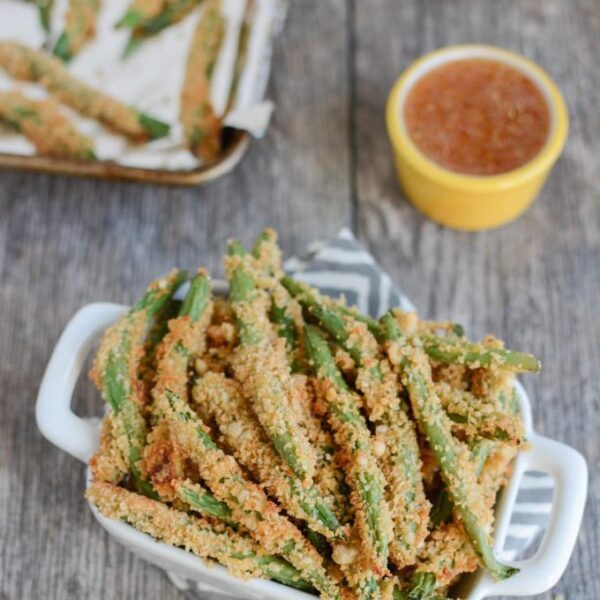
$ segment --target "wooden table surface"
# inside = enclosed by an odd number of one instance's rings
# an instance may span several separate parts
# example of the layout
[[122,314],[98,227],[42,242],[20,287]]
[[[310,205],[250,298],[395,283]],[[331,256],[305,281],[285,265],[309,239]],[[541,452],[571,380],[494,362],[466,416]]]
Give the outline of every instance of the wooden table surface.
[[[600,343],[600,143],[600,2],[596,0],[292,0],[287,27],[277,44],[270,93],[278,108],[266,139],[256,143],[235,173],[202,189],[183,189],[103,182],[5,171],[0,173],[0,600],[47,600],[137,598],[171,600],[182,597],[160,571],[141,562],[108,538],[94,521],[83,499],[84,467],[43,440],[34,423],[34,400],[48,357],[65,323],[80,306],[95,300],[131,302],[149,280],[175,265],[193,269],[201,262],[219,275],[226,238],[237,235],[248,244],[266,223],[278,228],[285,252],[300,253],[309,241],[334,235],[342,226],[350,226],[427,317],[451,317],[463,323],[474,336],[493,331],[513,347],[530,350],[544,361],[542,375],[523,379],[533,399],[536,428],[542,433],[577,447],[587,458],[592,472],[589,498],[579,542],[563,579],[545,599],[562,592],[567,600],[600,599]],[[425,52],[447,44],[476,41],[496,44],[522,53],[546,67],[564,91],[573,121],[567,146],[538,202],[518,221],[497,231],[471,234],[442,229],[421,216],[405,201],[396,183],[383,121],[384,103],[392,82],[408,63]],[[83,381],[78,389],[78,409],[86,415],[97,414],[101,407],[90,385]]]

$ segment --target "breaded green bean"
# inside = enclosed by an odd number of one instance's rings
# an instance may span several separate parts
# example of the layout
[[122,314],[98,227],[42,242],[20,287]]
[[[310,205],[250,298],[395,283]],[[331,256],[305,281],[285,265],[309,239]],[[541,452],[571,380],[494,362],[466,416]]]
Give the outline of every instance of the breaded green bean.
[[414,564],[419,548],[426,537],[430,506],[425,496],[421,474],[421,464],[415,426],[401,407],[397,378],[383,355],[377,342],[365,323],[355,319],[353,315],[339,312],[336,306],[329,305],[316,291],[289,278],[284,278],[283,283],[308,312],[318,319],[321,324],[350,355],[357,366],[355,386],[362,392],[369,418],[375,425],[376,434],[374,448],[377,457],[381,459],[383,473],[387,482],[386,498],[394,526],[394,535],[390,545],[390,557],[399,569]]
[[303,324],[302,310],[299,304],[280,283],[284,274],[282,267],[282,254],[277,242],[277,234],[272,228],[265,228],[257,238],[252,249],[252,254],[256,261],[255,279],[259,288],[264,289],[271,294],[271,303],[268,315],[270,320],[275,326],[277,334],[285,340],[291,369],[294,373],[300,370],[302,358],[302,346],[300,338]]
[[314,478],[316,462],[316,452],[310,443],[304,430],[298,425],[289,397],[292,384],[284,340],[277,337],[268,318],[270,300],[267,292],[257,287],[256,280],[257,275],[252,256],[238,254],[234,245],[231,249],[226,266],[230,287],[230,300],[234,313],[240,342],[232,362],[236,377],[243,385],[245,394],[265,432],[284,462],[303,483],[309,484]]
[[496,367],[516,372],[529,372],[536,373],[540,371],[541,367],[540,361],[532,355],[500,348],[487,347],[481,344],[469,343],[455,337],[440,337],[427,334],[422,335],[423,348],[429,357],[438,362],[465,364],[472,368],[481,367]]
[[185,484],[188,476],[195,477],[195,473],[189,469],[188,459],[184,452],[170,439],[168,423],[162,420],[157,422],[153,430],[148,436],[143,461],[144,473],[146,477],[152,484],[160,500],[166,503],[183,503],[189,507],[207,517],[212,517],[232,526],[237,527],[236,523],[231,520],[231,512],[226,504],[218,500],[205,488],[198,481],[192,490]]
[[301,338],[304,325],[301,306],[280,283],[283,275],[282,264],[282,254],[277,242],[277,234],[272,228],[265,228],[258,237],[252,248],[252,254],[256,262],[255,277],[258,287],[271,293],[271,305],[269,311],[269,319],[275,326],[277,334],[285,340],[291,370],[293,374],[288,396],[299,423],[304,429],[317,454],[317,468],[315,474],[315,482],[322,493],[335,498],[335,504],[344,523],[351,518],[351,510],[348,504],[343,472],[336,460],[333,438],[320,417],[314,413],[315,395],[307,377],[299,372],[306,362]]
[[[442,596],[438,595],[436,588],[436,579],[433,573],[418,571],[412,575],[408,581],[404,583],[397,581],[392,590],[392,600],[442,600]],[[444,592],[443,598],[447,597]]]
[[174,483],[196,475],[191,469],[184,451],[171,439],[168,425],[165,421],[154,419],[153,429],[148,433],[141,466],[145,477],[151,484],[160,500],[167,503],[174,503],[177,498],[177,491]]
[[202,354],[206,347],[206,331],[210,323],[213,307],[208,276],[204,271],[200,269],[193,279],[179,312],[178,317],[169,321],[168,326],[169,331],[162,340],[157,350],[156,380],[152,393],[155,399],[172,393],[182,398],[187,398],[188,388],[188,369],[194,359]]
[[435,578],[432,574],[424,572],[416,572],[408,581],[404,581],[397,577],[391,578],[382,582],[382,586],[383,600],[442,600],[447,597],[445,593],[440,595],[435,588]]
[[100,0],[69,0],[69,4],[65,20],[65,28],[57,40],[53,50],[54,55],[68,63],[74,56],[80,52],[81,48],[95,36],[97,15],[100,9]]
[[[454,507],[446,488],[442,487],[439,491],[434,501],[430,515],[431,524],[435,527],[447,522],[452,516]],[[493,448],[493,442],[485,439],[480,439],[475,441],[470,445],[470,449],[475,468],[476,475],[479,477],[487,459]]]
[[116,25],[117,28],[134,28],[144,22],[158,15],[168,6],[177,0],[132,0],[123,16]]
[[306,591],[313,591],[312,586],[300,577],[298,573],[291,565],[276,557],[267,555],[248,537],[225,527],[171,508],[162,503],[139,495],[108,483],[93,483],[86,492],[86,496],[105,517],[126,521],[137,529],[171,545],[182,547],[200,557],[213,559],[227,567],[232,574],[243,579],[262,577],[279,581]]
[[317,328],[307,325],[303,331],[307,354],[321,386],[324,400],[327,404],[328,416],[337,444],[345,451],[347,479],[351,489],[351,501],[361,541],[361,556],[368,566],[367,572],[362,574],[366,583],[375,576],[381,576],[387,574],[387,561],[390,541],[392,536],[392,524],[385,497],[385,489],[383,475],[377,464],[369,431],[360,411],[358,398],[349,389],[337,367],[327,343]]
[[[264,555],[257,558],[257,562],[263,569],[268,578],[301,590],[316,593],[315,587],[302,577],[297,569],[287,561],[275,556]],[[228,509],[226,503],[215,500],[213,496],[198,484],[190,481],[180,482],[178,494],[179,498],[189,505],[190,509],[202,514],[211,513],[219,520],[223,520],[217,513]],[[227,514],[227,519],[230,520],[231,510]],[[211,506],[206,506],[208,496]],[[216,503],[217,510],[211,503]],[[305,566],[311,561],[306,561]]]
[[404,385],[408,391],[415,418],[427,439],[438,464],[446,487],[463,523],[472,545],[482,563],[495,578],[502,579],[509,577],[518,571],[514,568],[500,564],[494,556],[491,540],[492,512],[486,505],[466,446],[453,437],[451,431],[451,422],[444,411],[431,378],[431,368],[426,355],[420,346],[419,338],[409,341],[403,335],[391,311],[382,318],[388,339],[387,352],[391,362],[398,370]]
[[[155,5],[150,8],[141,8],[140,4],[147,4],[143,2],[137,4],[137,8],[129,9],[120,21],[117,26],[133,30],[123,54],[126,57],[130,55],[148,39],[180,21],[198,6],[204,0],[163,0],[162,5],[157,13],[154,13]],[[153,13],[145,15],[145,11]]]
[[525,433],[523,425],[518,416],[505,411],[494,399],[484,398],[478,398],[471,393],[453,388],[444,382],[440,382],[435,386],[443,406],[452,422],[470,439],[481,437],[501,441],[515,445],[519,445],[525,441]]
[[53,7],[53,0],[26,0],[37,7],[39,15],[40,23],[47,34],[50,33],[50,23],[51,15]]
[[[168,332],[161,341],[158,351],[158,361],[154,394],[162,394],[168,391],[182,396],[186,394],[188,382],[187,369],[194,356],[202,353],[205,348],[205,334],[211,318],[213,308],[210,289],[210,283],[205,272],[201,269],[194,277],[176,318],[168,321]],[[159,421],[153,433],[153,439],[146,449],[144,457],[144,466],[161,498],[168,502],[176,497],[204,515],[216,518],[228,524],[232,523],[230,511],[226,504],[215,499],[211,493],[196,483],[193,490],[182,481],[185,475],[181,457],[177,458],[178,453],[172,441],[162,434],[164,421]]]
[[[445,587],[454,582],[459,575],[474,571],[477,567],[479,562],[462,524],[456,521],[443,523],[432,533],[426,543],[418,564],[418,572],[430,572],[436,577],[436,587]],[[514,447],[504,444],[484,441],[478,450],[485,448],[486,452],[475,454],[476,465],[481,471],[479,482],[486,506],[492,509],[495,504],[497,495],[502,486],[506,483],[511,463],[517,452]]]
[[[515,375],[513,371],[493,365],[489,367],[481,367],[470,370],[470,391],[477,400],[492,403],[498,410],[510,415],[514,420],[519,420],[519,412],[518,401],[514,384]],[[481,344],[487,349],[504,350],[503,342],[487,334]]]
[[206,6],[191,43],[187,61],[184,81],[181,89],[180,108],[180,120],[183,126],[186,143],[191,152],[198,158],[206,162],[214,161],[221,151],[221,119],[215,115],[210,97],[210,84],[214,68],[224,36],[225,26],[220,0],[208,0]]
[[143,409],[144,400],[141,396],[140,366],[143,359],[146,337],[155,316],[163,309],[185,278],[185,273],[174,269],[169,275],[157,280],[150,285],[142,298],[119,320],[106,331],[103,337],[91,371],[90,375],[105,399],[109,404],[119,424],[119,431],[122,435],[121,448],[128,461],[130,471],[140,491],[145,494],[155,496],[152,486],[143,478],[140,463],[146,440],[146,425]]
[[517,454],[517,448],[506,444],[496,444],[492,450],[483,467],[479,482],[484,494],[484,501],[491,510],[495,505],[498,493],[503,486],[508,482],[508,478],[511,472],[511,465]]
[[385,373],[388,368],[380,353],[376,340],[369,332],[367,327],[359,327],[362,323],[351,315],[339,310],[337,306],[326,301],[317,291],[302,283],[294,280],[290,277],[283,277],[282,284],[300,303],[307,312],[319,321],[320,325],[349,353],[357,368],[357,386],[363,393],[370,420],[374,422],[379,421],[390,405],[394,408],[399,405],[396,383],[391,372]]
[[268,554],[281,555],[297,568],[301,575],[323,594],[323,598],[339,598],[339,591],[336,584],[321,564],[321,557],[295,526],[278,512],[277,507],[269,501],[260,487],[248,481],[240,467],[233,457],[226,454],[214,443],[206,426],[198,416],[192,411],[184,400],[167,388],[156,400],[157,406],[169,423],[172,437],[196,464],[201,476],[217,499],[225,501],[231,510],[232,518],[246,529],[262,546]]
[[80,161],[96,159],[92,140],[79,132],[61,113],[57,104],[51,100],[44,100],[38,101],[30,99],[20,92],[2,92],[0,96],[0,122],[4,122],[22,134],[34,144],[39,154],[56,158],[66,158]]
[[239,462],[246,467],[253,476],[264,484],[267,491],[294,517],[304,521],[314,530],[330,539],[343,536],[343,530],[332,509],[332,498],[323,498],[315,487],[303,487],[301,482],[284,468],[280,458],[266,438],[254,414],[245,402],[238,383],[218,373],[208,373],[195,384],[193,393],[194,399],[200,409],[202,415],[215,420],[223,438]]
[[415,431],[402,408],[397,408],[395,412],[387,411],[380,425],[376,428],[374,445],[377,455],[381,456],[383,472],[387,482],[386,497],[394,525],[394,537],[390,544],[390,558],[398,568],[413,564],[428,532],[430,504],[425,496],[421,472],[421,463]]
[[286,344],[286,348],[290,357],[290,365],[293,371],[297,371],[301,368],[298,356],[300,346],[299,341],[299,333],[301,330],[298,326],[299,321],[292,316],[292,312],[295,308],[292,303],[292,299],[283,287],[279,286],[273,291],[271,298],[272,302],[269,311],[269,317],[272,323],[276,326],[277,334],[285,340]]
[[453,582],[458,575],[475,571],[479,565],[479,560],[460,521],[453,520],[439,526],[432,531],[423,548],[416,569],[416,573],[428,573],[434,577],[434,588],[444,588]]
[[293,388],[291,395],[292,404],[299,423],[304,429],[317,454],[317,459],[315,477],[315,484],[322,494],[334,499],[334,504],[336,512],[342,523],[348,523],[352,518],[352,509],[348,499],[349,492],[342,466],[341,451],[337,448],[332,435],[326,423],[325,411],[317,396],[312,379],[303,374],[296,373],[292,376]]
[[225,502],[217,500],[212,493],[196,482],[193,487],[188,486],[185,482],[175,482],[176,495],[181,501],[188,505],[195,511],[207,517],[211,517],[230,525],[235,525],[231,518],[231,511]]
[[274,229],[267,227],[259,234],[252,247],[252,256],[255,258],[257,267],[257,274],[262,272],[265,278],[264,281],[258,281],[259,287],[266,288],[274,288],[283,275],[282,264],[282,254],[277,241],[277,234]]
[[89,461],[93,481],[117,484],[128,474],[129,467],[126,455],[123,454],[119,439],[122,434],[119,430],[120,424],[113,413],[109,412],[105,416],[102,422],[100,441],[100,447],[98,451]]
[[60,60],[43,52],[9,41],[0,41],[0,66],[15,79],[38,82],[61,101],[85,116],[96,120],[117,132],[121,133],[135,141],[142,141],[164,137],[170,132],[168,125],[115,99],[105,95],[81,82],[71,75]]
[[[199,301],[205,294],[191,296],[192,287],[180,311],[183,315],[169,323],[170,332],[162,341],[158,353],[157,381],[153,392],[156,416],[168,423],[171,439],[195,463],[202,478],[217,500],[225,502],[230,509],[232,520],[244,527],[263,547],[268,554],[280,555],[290,561],[314,587],[320,590],[324,598],[340,598],[337,585],[322,566],[320,556],[294,525],[279,513],[277,507],[269,501],[260,487],[248,481],[236,460],[219,449],[202,420],[190,407],[187,401],[188,366],[205,348],[206,327],[210,320],[211,303]],[[186,482],[186,486],[193,492],[195,488],[193,482]],[[197,277],[198,286],[202,292],[202,277]]]
[[[494,366],[514,372],[529,372],[536,373],[540,371],[541,365],[540,361],[530,354],[510,350],[503,348],[491,348],[481,344],[470,343],[463,339],[464,332],[461,326],[453,322],[435,323],[429,327],[425,321],[424,331],[420,333],[423,343],[423,348],[430,358],[441,363],[450,363],[463,364],[473,368]],[[356,318],[366,324],[373,335],[380,341],[385,340],[385,333],[380,324],[375,320],[359,313],[351,308],[340,306],[339,310]],[[432,327],[446,329],[451,335],[442,337],[434,335],[428,330]]]

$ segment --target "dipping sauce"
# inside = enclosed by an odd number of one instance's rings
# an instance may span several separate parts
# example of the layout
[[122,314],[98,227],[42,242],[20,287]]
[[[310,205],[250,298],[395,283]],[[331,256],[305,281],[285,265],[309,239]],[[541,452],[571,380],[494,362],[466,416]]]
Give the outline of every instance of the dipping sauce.
[[520,71],[499,61],[484,59],[466,59],[450,62],[432,70],[417,81],[407,95],[404,108],[404,120],[410,138],[423,154],[443,167],[459,173],[474,175],[496,175],[516,169],[533,159],[547,142],[550,126],[550,116],[547,103],[542,93],[533,81]]

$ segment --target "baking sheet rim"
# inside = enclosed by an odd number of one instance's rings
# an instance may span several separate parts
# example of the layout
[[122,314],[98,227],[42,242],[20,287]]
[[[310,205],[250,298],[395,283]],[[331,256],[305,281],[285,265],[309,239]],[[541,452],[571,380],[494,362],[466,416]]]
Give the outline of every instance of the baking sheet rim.
[[229,134],[231,138],[226,144],[219,158],[214,162],[189,170],[147,169],[139,167],[132,167],[106,161],[98,161],[82,162],[46,157],[38,155],[23,155],[0,153],[0,169],[14,169],[56,174],[97,178],[109,180],[117,180],[159,184],[192,186],[204,184],[214,180],[232,171],[248,150],[252,136],[247,132],[241,130],[231,129]]

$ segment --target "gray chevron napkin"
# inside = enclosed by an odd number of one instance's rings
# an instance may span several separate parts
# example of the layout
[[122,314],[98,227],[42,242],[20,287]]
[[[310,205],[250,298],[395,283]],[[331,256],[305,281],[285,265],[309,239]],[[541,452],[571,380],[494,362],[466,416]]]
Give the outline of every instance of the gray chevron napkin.
[[[361,311],[377,318],[391,307],[400,307],[406,310],[413,310],[414,306],[393,283],[390,278],[376,263],[374,259],[357,241],[350,230],[344,229],[330,242],[316,242],[310,245],[305,256],[291,258],[285,264],[285,269],[296,278],[314,286],[323,293],[333,297],[344,296],[350,305],[356,305]],[[501,555],[504,560],[525,559],[534,552],[544,532],[552,506],[553,479],[545,473],[529,471],[522,478],[506,539]],[[225,596],[196,582],[186,581],[169,573],[172,582],[183,591],[190,600],[219,600]]]

